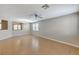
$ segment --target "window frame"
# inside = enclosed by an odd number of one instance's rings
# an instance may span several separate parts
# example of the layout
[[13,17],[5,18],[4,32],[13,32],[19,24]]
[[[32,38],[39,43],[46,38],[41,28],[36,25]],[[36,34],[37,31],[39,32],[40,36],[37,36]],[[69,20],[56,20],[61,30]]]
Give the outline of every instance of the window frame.
[[0,23],[0,30],[2,30],[2,23]]
[[35,31],[39,31],[39,23],[36,23],[32,24],[32,30]]
[[8,20],[1,19],[0,22],[0,30],[8,30]]
[[[13,27],[12,25],[14,31],[21,30],[23,30],[23,26],[22,23],[13,23]],[[17,29],[14,28],[15,25],[17,25]],[[19,28],[20,25],[20,30]]]

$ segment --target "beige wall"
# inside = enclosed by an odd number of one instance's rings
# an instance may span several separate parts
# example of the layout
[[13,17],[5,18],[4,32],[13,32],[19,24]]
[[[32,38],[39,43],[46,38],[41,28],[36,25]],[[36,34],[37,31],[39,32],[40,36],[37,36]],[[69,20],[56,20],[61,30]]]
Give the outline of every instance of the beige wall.
[[74,14],[67,15],[55,18],[53,18],[42,21],[36,22],[39,23],[39,31],[37,32],[33,32],[34,34],[39,35],[40,35],[40,34],[48,37],[55,38],[58,40],[66,40],[64,39],[68,40],[66,39],[71,38],[77,36],[78,36],[79,32],[79,26],[78,28],[79,24],[78,21],[79,23],[78,19],[79,21],[79,17],[78,13],[74,13]]

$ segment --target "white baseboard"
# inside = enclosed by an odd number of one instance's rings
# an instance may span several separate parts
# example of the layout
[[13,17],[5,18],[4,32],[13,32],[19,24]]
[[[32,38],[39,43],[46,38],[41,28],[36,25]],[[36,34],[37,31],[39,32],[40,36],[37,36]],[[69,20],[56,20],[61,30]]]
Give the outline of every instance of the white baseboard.
[[0,40],[8,39],[8,38],[12,37],[12,35],[8,35],[8,36],[0,38]]
[[27,32],[26,34],[22,34],[14,35],[7,35],[4,37],[0,38],[0,40],[8,39],[9,38],[19,36],[25,35],[29,35]]
[[47,39],[55,41],[61,43],[72,46],[78,48],[79,48],[79,45],[78,45],[71,43],[66,42],[55,39],[48,37],[47,37],[43,35],[35,35],[46,39]]
[[25,35],[29,35],[29,33],[24,33],[26,34],[20,34],[12,35],[13,37]]

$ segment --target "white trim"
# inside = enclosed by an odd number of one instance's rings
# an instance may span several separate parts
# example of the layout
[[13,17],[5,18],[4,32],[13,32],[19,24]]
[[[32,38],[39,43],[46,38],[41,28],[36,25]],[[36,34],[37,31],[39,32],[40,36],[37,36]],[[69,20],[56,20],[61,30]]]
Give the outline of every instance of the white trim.
[[5,37],[0,38],[0,40],[4,40],[12,37],[14,36],[10,35]]
[[72,46],[78,48],[79,48],[79,46],[75,44],[62,41],[58,40],[48,37],[47,37],[43,35],[35,35],[46,39],[48,39],[54,41],[61,43]]

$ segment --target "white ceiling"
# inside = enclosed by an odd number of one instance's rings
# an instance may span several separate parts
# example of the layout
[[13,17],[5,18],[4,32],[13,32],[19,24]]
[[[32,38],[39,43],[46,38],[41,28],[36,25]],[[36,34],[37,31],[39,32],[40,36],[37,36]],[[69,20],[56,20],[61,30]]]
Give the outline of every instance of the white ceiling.
[[69,14],[74,13],[79,11],[79,7],[78,9],[79,5],[75,4],[71,5],[73,4],[66,4],[68,5],[64,4],[65,5],[61,4],[49,4],[50,7],[47,9],[46,10],[41,8],[42,4],[3,4],[1,5],[0,6],[0,17],[7,17],[12,18],[13,21],[24,21],[25,23],[26,19],[29,20],[35,21],[33,20],[35,20],[33,16],[31,15],[34,13],[40,14],[43,18],[39,19],[35,19],[38,21],[41,20],[45,20],[45,19],[57,17]]

